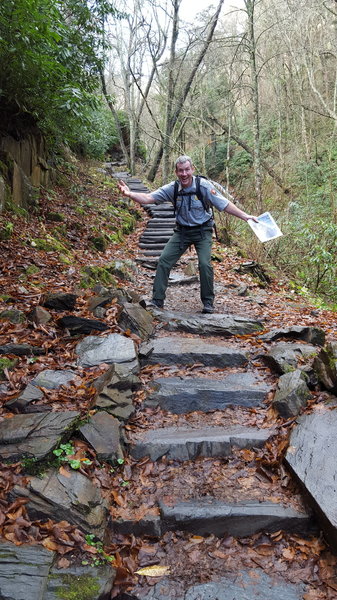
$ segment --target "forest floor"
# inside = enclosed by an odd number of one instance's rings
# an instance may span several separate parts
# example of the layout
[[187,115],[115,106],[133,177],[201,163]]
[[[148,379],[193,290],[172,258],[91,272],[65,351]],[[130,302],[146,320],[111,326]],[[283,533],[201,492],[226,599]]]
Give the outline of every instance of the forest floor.
[[[77,163],[75,171],[63,174],[67,182],[43,193],[35,213],[28,216],[7,212],[0,214],[0,231],[9,231],[8,239],[0,241],[1,254],[0,275],[1,279],[0,312],[12,308],[27,314],[50,292],[74,292],[81,295],[76,307],[76,316],[91,317],[87,303],[94,291],[80,287],[81,268],[87,265],[104,266],[116,258],[136,260],[141,254],[136,244],[148,218],[142,211],[135,230],[119,242],[112,242],[104,252],[95,249],[89,240],[99,232],[110,234],[117,230],[123,218],[117,212],[112,216],[109,206],[118,206],[120,202],[115,184],[106,181],[97,164]],[[269,574],[278,573],[291,582],[302,582],[309,586],[304,600],[327,600],[337,597],[336,579],[337,559],[320,536],[306,539],[280,532],[270,535],[260,534],[244,539],[205,537],[169,532],[159,541],[136,538],[132,536],[116,536],[105,550],[114,557],[118,572],[113,597],[123,588],[139,593],[158,582],[158,578],[135,575],[138,568],[156,564],[168,565],[179,584],[209,581],[223,574],[225,559],[226,570],[259,567]],[[108,465],[101,467],[89,447],[85,449],[93,464],[82,467],[83,472],[102,488],[111,501],[111,515],[122,516],[130,505],[138,506],[139,516],[152,509],[142,494],[143,489],[159,488],[169,479],[171,488],[183,488],[187,481],[204,495],[209,485],[220,499],[224,490],[235,499],[238,488],[244,498],[245,486],[251,495],[265,489],[264,497],[283,498],[296,507],[303,505],[299,491],[281,464],[287,438],[293,423],[280,418],[268,404],[264,409],[240,409],[204,414],[197,411],[189,416],[189,424],[193,426],[206,419],[208,425],[216,425],[226,418],[228,423],[242,423],[264,427],[277,425],[282,434],[262,451],[238,450],[224,473],[222,461],[200,461],[192,473],[185,464],[136,462],[129,458],[113,473]],[[26,321],[15,323],[2,319],[0,345],[15,342],[44,347],[46,355],[34,357],[12,357],[16,364],[3,370],[3,379],[0,383],[0,422],[14,415],[4,404],[16,396],[35,375],[45,369],[73,369],[81,376],[81,386],[73,385],[66,389],[47,391],[38,405],[47,405],[53,411],[77,409],[84,415],[91,409],[92,391],[85,385],[107,369],[106,365],[84,370],[77,366],[74,349],[78,341],[59,328],[56,322],[63,314],[57,313],[46,325],[34,325]],[[249,274],[240,274],[236,270],[244,261],[233,248],[224,248],[213,242],[219,259],[214,262],[217,313],[229,313],[263,320],[266,330],[297,325],[322,327],[328,339],[336,338],[337,325],[336,314],[328,309],[318,309],[292,291],[282,275],[266,286]],[[95,552],[82,537],[53,523],[29,522],[23,504],[9,502],[8,493],[14,484],[27,481],[20,462],[13,465],[0,464],[0,536],[15,543],[38,543],[59,552],[61,567]],[[130,431],[184,422],[182,415],[168,415],[158,409],[142,409],[142,402],[148,383],[157,376],[221,377],[224,371],[200,366],[172,367],[152,365],[142,369],[143,390],[135,397],[137,409],[128,426]],[[199,284],[169,286],[165,308],[193,314],[200,312]],[[120,286],[136,292],[142,297],[151,298],[153,271],[140,267],[135,282],[120,281]],[[239,345],[257,353],[264,345],[254,334],[227,341],[229,345]],[[110,331],[131,335],[118,326],[118,305],[112,302],[104,319]],[[50,237],[60,241],[65,248],[69,261],[59,261],[64,251],[51,246],[38,250],[36,240]],[[255,366],[273,386],[277,378],[257,360]],[[324,392],[313,392],[309,411],[325,400]],[[180,272],[197,257],[189,251],[178,264]],[[56,224],[50,213],[61,213],[63,221]],[[238,296],[238,287],[247,286],[247,295]],[[83,453],[83,441],[77,450]]]

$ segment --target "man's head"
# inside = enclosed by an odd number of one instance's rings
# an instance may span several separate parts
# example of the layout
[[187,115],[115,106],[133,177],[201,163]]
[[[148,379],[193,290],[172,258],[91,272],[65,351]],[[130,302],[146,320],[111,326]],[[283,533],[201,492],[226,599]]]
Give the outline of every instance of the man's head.
[[178,157],[175,163],[175,171],[178,178],[182,187],[185,188],[189,187],[192,185],[194,169],[193,165],[192,160],[189,156],[183,155]]

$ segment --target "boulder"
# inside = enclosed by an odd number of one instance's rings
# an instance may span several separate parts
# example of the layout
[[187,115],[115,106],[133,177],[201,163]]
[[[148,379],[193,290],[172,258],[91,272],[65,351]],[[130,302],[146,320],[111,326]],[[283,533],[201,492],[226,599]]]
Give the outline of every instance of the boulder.
[[59,444],[64,438],[68,439],[72,428],[74,428],[80,415],[74,411],[68,411],[64,412],[48,412],[23,415],[15,415],[10,419],[6,419],[0,423],[0,459],[7,462],[14,462],[27,458],[37,462],[47,457]]
[[276,344],[268,353],[260,355],[256,357],[261,359],[274,371],[279,374],[283,374],[294,370],[298,368],[298,364],[300,360],[307,359],[307,362],[314,358],[318,352],[317,347],[306,344],[296,344],[285,342],[281,342]]
[[79,383],[80,379],[74,371],[68,370],[53,370],[47,369],[42,371],[31,381],[32,385],[48,389],[58,389],[61,385],[66,386],[72,381]]
[[69,331],[70,335],[86,335],[91,333],[95,331],[105,331],[109,328],[107,324],[97,320],[85,318],[69,315],[57,320],[56,324],[60,327],[65,329]]
[[134,341],[131,339],[116,333],[104,337],[88,336],[76,346],[76,352],[79,357],[78,362],[80,366],[87,367],[97,366],[103,363],[118,363],[131,362],[136,359],[136,353]]
[[41,306],[37,306],[28,313],[27,318],[30,321],[38,325],[43,325],[50,321],[52,318],[51,314],[45,309]]
[[298,479],[306,492],[319,520],[326,539],[337,550],[337,500],[336,485],[337,421],[337,408],[330,409],[326,406],[325,410],[321,408],[310,414],[299,417],[298,424],[291,434],[288,449],[286,455],[286,462]]
[[290,418],[298,415],[301,409],[305,407],[311,395],[310,391],[306,383],[306,378],[300,369],[284,374],[279,378],[278,385],[273,401],[273,406],[281,417]]
[[52,293],[47,295],[43,300],[42,305],[45,307],[57,310],[58,311],[66,311],[66,310],[70,311],[74,310],[78,296],[72,293],[63,293]]
[[325,342],[325,332],[321,328],[309,326],[291,326],[291,327],[279,329],[274,329],[260,336],[263,341],[274,341],[280,338],[293,339],[299,339],[304,341],[310,344],[316,345],[323,346]]
[[327,344],[326,348],[323,348],[315,359],[313,365],[315,371],[321,384],[329,391],[337,395],[337,342],[332,342]]
[[121,445],[121,440],[120,421],[105,411],[100,411],[91,416],[88,422],[80,427],[79,430],[82,435],[95,451],[98,459],[113,462],[119,458],[123,458],[123,451]]
[[140,379],[135,375],[139,370],[139,365],[137,360],[129,363],[114,364],[107,372],[95,380],[94,385],[97,391],[94,401],[94,407],[105,410],[117,418],[123,420],[128,420],[135,409],[132,400],[133,396],[133,392],[139,388],[141,384]]
[[24,312],[17,309],[7,309],[0,312],[0,320],[3,320],[8,321],[14,324],[19,324],[24,322],[26,318],[26,317]]
[[45,472],[43,477],[32,477],[27,487],[15,486],[11,493],[11,498],[25,497],[29,500],[25,506],[30,519],[44,521],[51,519],[57,522],[65,520],[79,528],[86,533],[93,534],[102,539],[106,528],[108,512],[106,503],[102,496],[99,488],[93,484],[90,478],[75,470],[69,469],[66,475],[54,469]]
[[29,383],[23,391],[17,396],[13,398],[6,402],[6,408],[10,410],[17,410],[20,412],[29,412],[29,406],[31,403],[42,399],[44,396],[43,392],[37,387]]
[[135,334],[142,339],[147,339],[154,333],[154,327],[152,318],[148,311],[143,308],[140,304],[136,304],[125,302],[123,305],[123,309],[119,315],[118,322],[120,327],[125,330],[130,330],[134,334]]
[[37,356],[45,354],[45,349],[41,348],[27,344],[8,343],[0,346],[0,355],[5,354],[3,355],[12,354],[18,356]]

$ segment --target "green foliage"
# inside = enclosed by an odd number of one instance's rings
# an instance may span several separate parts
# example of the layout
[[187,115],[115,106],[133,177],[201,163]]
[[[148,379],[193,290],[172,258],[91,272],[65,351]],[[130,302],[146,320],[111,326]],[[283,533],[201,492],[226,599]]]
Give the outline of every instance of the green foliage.
[[5,378],[5,370],[10,370],[14,368],[18,361],[15,359],[12,360],[7,358],[0,358],[0,380],[4,380]]
[[72,137],[69,141],[71,149],[78,154],[100,160],[104,158],[107,153],[112,151],[114,147],[119,144],[115,124],[110,110],[105,105],[102,99],[98,99],[96,107],[92,109],[88,108],[84,111],[83,120],[80,127],[74,128]]
[[12,235],[14,228],[14,223],[10,221],[7,221],[2,227],[0,231],[0,240],[9,240]]
[[6,114],[31,115],[41,128],[55,141],[67,141],[67,133],[74,131],[74,125],[87,121],[89,107],[93,108],[98,104],[95,96],[100,68],[102,67],[105,44],[104,39],[104,23],[108,15],[116,12],[110,0],[93,0],[93,2],[78,0],[7,0],[0,4],[0,104]]
[[81,460],[74,458],[75,452],[75,447],[69,442],[65,444],[60,444],[59,448],[53,450],[53,454],[57,457],[59,462],[67,463],[72,469],[77,470],[83,465],[90,465],[93,463],[88,459]]

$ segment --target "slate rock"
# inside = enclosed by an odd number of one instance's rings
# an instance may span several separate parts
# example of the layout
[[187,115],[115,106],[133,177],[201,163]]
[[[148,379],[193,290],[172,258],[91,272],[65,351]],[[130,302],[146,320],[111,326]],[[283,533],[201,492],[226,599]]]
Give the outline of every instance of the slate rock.
[[57,470],[49,470],[41,477],[31,477],[27,487],[15,486],[10,496],[14,498],[23,497],[28,498],[28,502],[25,506],[31,520],[44,520],[51,519],[58,522],[64,520],[78,527],[86,533],[92,533],[102,540],[106,527],[108,514],[107,505],[101,494],[100,489],[92,483],[91,479],[75,470],[69,469],[69,476],[65,476]]
[[111,262],[108,266],[110,272],[120,279],[129,281],[133,282],[138,271],[136,264],[130,259],[126,259],[124,260],[118,260]]
[[42,324],[43,325],[47,323],[52,319],[52,315],[45,309],[41,306],[35,306],[27,315],[27,319],[32,322],[38,325]]
[[46,600],[45,593],[46,582],[56,554],[39,545],[26,545],[16,546],[7,542],[0,542],[0,597],[4,600]]
[[150,309],[159,321],[165,323],[164,328],[170,331],[184,331],[200,335],[220,335],[227,337],[238,335],[244,335],[257,332],[262,331],[263,327],[260,321],[255,320],[239,316],[225,314],[199,315],[194,315],[186,313],[172,312],[164,310]]
[[262,359],[268,367],[269,367],[278,374],[284,374],[298,368],[299,361],[304,358],[308,360],[313,359],[318,353],[317,347],[306,344],[297,344],[286,342],[280,342],[270,349],[268,353],[260,355],[256,357]]
[[228,535],[236,537],[245,537],[253,535],[261,531],[271,533],[279,530],[306,535],[315,529],[310,514],[272,502],[247,501],[240,503],[227,503],[210,498],[204,497],[184,502],[178,502],[173,506],[160,502],[160,508],[164,529],[169,530],[187,531],[199,535],[214,535],[221,537]]
[[3,355],[12,354],[18,356],[37,356],[45,354],[45,349],[37,347],[26,344],[22,344],[8,343],[0,346],[0,355],[5,354]]
[[148,311],[143,308],[140,304],[124,303],[122,312],[119,314],[118,323],[121,328],[125,330],[129,330],[138,336],[142,339],[147,339],[154,333],[154,327],[152,318]]
[[327,344],[326,348],[323,348],[315,359],[313,365],[314,370],[317,374],[319,380],[325,388],[332,393],[337,394],[337,342],[333,342],[328,344]]
[[41,304],[45,307],[57,310],[58,311],[67,311],[65,310],[72,311],[75,307],[78,296],[72,293],[51,293],[46,296]]
[[57,320],[56,324],[60,327],[68,330],[71,335],[83,335],[89,334],[95,331],[105,331],[109,328],[107,324],[97,320],[85,318],[69,315]]
[[138,520],[126,519],[111,520],[109,524],[109,529],[112,534],[131,535],[138,537],[143,536],[158,537],[158,538],[162,536],[164,532],[162,525],[162,521],[159,515],[153,515],[149,514]]
[[61,385],[66,386],[72,381],[80,383],[80,379],[74,371],[68,370],[52,370],[49,369],[42,371],[31,381],[32,385],[48,389],[58,389]]
[[108,371],[95,380],[93,384],[97,391],[94,401],[94,407],[100,408],[105,410],[117,418],[124,421],[128,420],[135,410],[133,403],[133,392],[141,387],[141,382],[136,374],[139,370],[139,364],[137,360],[127,363],[113,364]]
[[77,597],[80,600],[110,600],[111,596],[111,592],[116,574],[116,570],[109,564],[95,567],[89,565],[85,566],[71,566],[65,569],[52,568],[49,574],[45,600],[53,600],[68,599]]
[[248,361],[244,352],[238,349],[218,344],[216,345],[199,338],[194,338],[176,337],[165,337],[157,338],[146,345],[141,346],[139,350],[139,356],[146,358],[146,363],[154,364],[158,363],[163,364],[185,364],[201,363],[207,366],[215,366],[220,368],[227,367],[242,366],[246,365]]
[[274,576],[269,576],[262,569],[236,573],[232,580],[223,578],[218,582],[213,582],[198,584],[189,589],[186,594],[184,600],[253,600],[302,600],[305,588],[303,584],[294,584],[284,580],[276,580]]
[[255,427],[231,426],[233,427],[204,427],[199,429],[178,427],[172,427],[149,430],[141,437],[134,440],[130,447],[130,453],[137,460],[148,455],[153,462],[165,455],[170,460],[174,459],[179,461],[190,460],[200,457],[225,457],[231,455],[233,447],[245,448],[260,447],[266,442],[272,433],[270,429],[259,429]]
[[130,362],[136,360],[136,354],[135,345],[132,339],[116,333],[114,333],[105,337],[89,336],[82,340],[76,347],[76,352],[79,357],[78,362],[80,366],[87,367],[97,366],[103,363],[117,363]]
[[[198,584],[188,587],[187,590],[182,592],[178,583],[167,578],[163,579],[149,590],[146,595],[142,595],[141,600],[303,600],[303,595],[306,587],[302,584],[294,584],[274,575],[270,576],[261,569],[251,569],[248,571],[237,571],[232,576],[222,577],[216,581]],[[117,596],[116,600],[120,600]]]
[[59,412],[38,413],[26,415],[16,415],[0,423],[0,459],[7,462],[14,462],[26,457],[41,460],[48,456],[59,444],[65,436],[69,438],[71,428],[75,427],[77,420],[80,416],[78,412],[73,411]]
[[6,408],[12,410],[14,409],[20,412],[27,412],[28,407],[31,403],[42,399],[44,396],[43,392],[35,386],[29,383],[23,391],[17,396],[13,398],[6,402]]
[[104,307],[112,301],[113,297],[113,296],[108,290],[107,294],[99,296],[94,296],[88,300],[87,305],[88,309],[90,312],[94,312],[96,308],[100,308]]
[[304,408],[311,396],[310,390],[307,385],[305,376],[300,369],[285,374],[280,377],[278,381],[278,386],[273,401],[273,406],[281,417],[290,418],[298,415],[302,408]]
[[325,333],[323,329],[317,327],[307,326],[291,326],[291,327],[279,329],[274,329],[260,336],[263,341],[274,341],[280,338],[299,339],[311,344],[315,345],[324,346],[325,340]]
[[229,374],[221,380],[214,380],[203,378],[188,378],[182,379],[178,377],[158,378],[152,384],[154,391],[145,401],[145,406],[159,406],[163,409],[178,414],[188,413],[197,410],[205,412],[222,409],[228,406],[261,406],[270,387],[251,373]]
[[315,511],[326,538],[336,551],[337,547],[337,494],[336,471],[337,438],[336,434],[337,428],[337,409],[317,410],[311,414],[298,417],[298,424],[292,432],[290,437],[288,450],[286,454],[286,462],[298,479],[306,492],[307,496]]
[[24,312],[17,309],[7,309],[0,312],[0,320],[5,320],[10,322],[14,324],[19,324],[24,322],[26,318],[26,316]]
[[94,449],[99,460],[115,461],[119,458],[123,458],[123,453],[121,445],[121,439],[120,422],[110,414],[104,411],[100,411],[91,416],[88,422],[80,427],[79,430],[84,438]]

